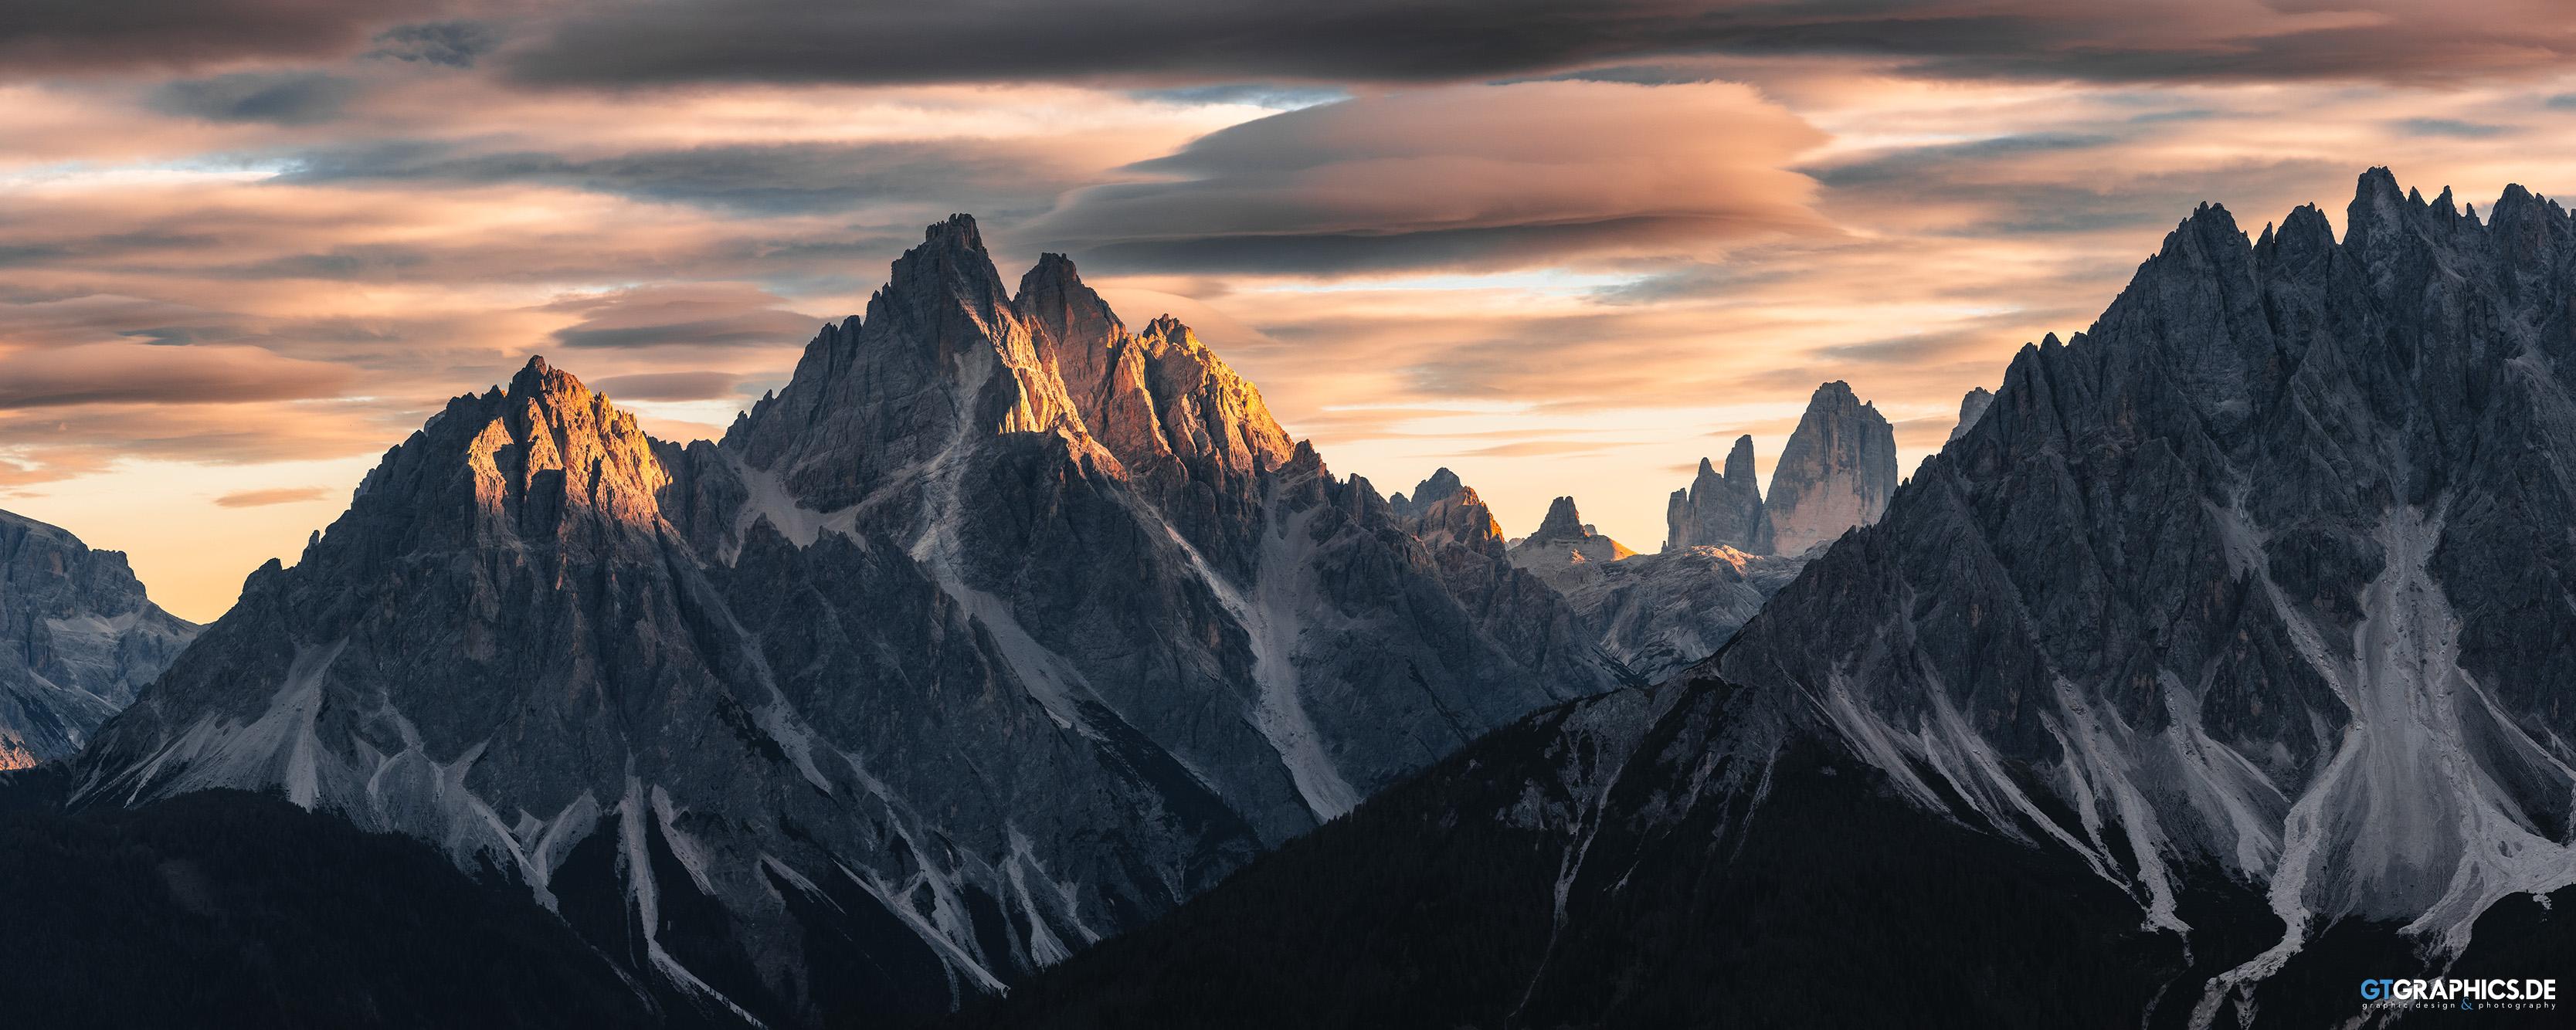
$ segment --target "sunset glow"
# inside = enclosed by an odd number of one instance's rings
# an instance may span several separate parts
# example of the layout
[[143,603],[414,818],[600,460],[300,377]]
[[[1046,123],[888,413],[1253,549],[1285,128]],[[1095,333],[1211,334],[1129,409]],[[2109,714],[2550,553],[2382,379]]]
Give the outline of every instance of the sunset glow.
[[[2484,209],[2509,181],[2552,195],[2576,187],[2576,79],[2561,71],[2571,31],[2541,2],[2461,19],[2435,3],[2166,0],[2111,24],[2035,3],[1884,4],[1886,23],[1765,24],[1769,4],[1682,23],[1654,4],[1626,4],[1558,43],[1497,17],[1497,42],[1391,63],[1231,3],[1076,27],[925,11],[895,27],[859,27],[791,0],[745,4],[721,33],[680,6],[418,1],[346,22],[307,5],[225,0],[256,32],[31,22],[0,34],[0,505],[131,554],[157,601],[195,621],[222,613],[249,571],[334,518],[365,469],[452,395],[488,388],[537,352],[597,385],[666,437],[713,436],[748,401],[780,385],[816,326],[860,310],[892,257],[948,212],[976,213],[1009,277],[1047,250],[1068,252],[1132,326],[1171,311],[1259,386],[1289,431],[1391,494],[1446,464],[1476,488],[1515,535],[1567,491],[1604,532],[1648,551],[1662,538],[1665,496],[1739,433],[1752,433],[1765,473],[1818,381],[1843,378],[1896,424],[1902,469],[1939,445],[1969,387],[1997,385],[2010,354],[2044,334],[2077,332],[2194,204],[2222,202],[2253,230],[2310,201],[2339,221],[2356,172],[2376,163]],[[1439,13],[1381,4],[1345,18],[1401,42],[1435,30]],[[930,68],[905,56],[965,41],[986,49]],[[1972,17],[2009,30],[1968,44],[1943,26]],[[1185,22],[1209,47],[1164,42],[1157,20]]]

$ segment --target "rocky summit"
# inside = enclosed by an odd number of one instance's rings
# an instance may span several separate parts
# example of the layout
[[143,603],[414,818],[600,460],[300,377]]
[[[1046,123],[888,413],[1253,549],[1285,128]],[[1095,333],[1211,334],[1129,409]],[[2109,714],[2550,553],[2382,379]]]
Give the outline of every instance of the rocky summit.
[[1668,502],[1668,536],[1662,549],[1668,551],[1697,546],[1716,546],[1751,552],[1764,549],[1764,506],[1755,471],[1752,437],[1738,436],[1720,472],[1703,456],[1696,477],[1687,489],[1674,491]]
[[0,511],[0,771],[73,756],[107,718],[125,706],[183,650],[199,629],[152,604],[121,552],[93,550],[64,529]]
[[1845,382],[1825,382],[1816,390],[1777,462],[1764,504],[1764,530],[1757,549],[1765,553],[1799,554],[1820,543],[1830,542],[1850,529],[1874,523],[1885,510],[1898,482],[1892,426],[1870,404],[1860,401]]
[[1690,487],[1675,491],[1668,500],[1666,552],[1696,546],[1724,547],[1755,554],[1798,555],[1849,530],[1876,521],[1898,483],[1893,428],[1872,406],[1859,400],[1846,383],[1835,381],[1819,385],[1785,446],[1766,494],[1757,487],[1751,436],[1738,436],[1720,470],[1704,457]]
[[518,883],[644,983],[666,1015],[791,1026],[947,1010],[1166,910],[1270,848],[1530,710],[1614,685],[1564,598],[1510,565],[1472,495],[1396,507],[1288,438],[1251,386],[1176,320],[1131,329],[1056,255],[1006,289],[970,217],[933,225],[859,315],[822,329],[786,386],[742,415],[718,442],[662,443],[573,376],[534,359],[504,388],[456,398],[367,475],[350,507],[288,568],[272,561],[144,699],[105,727],[77,767],[76,803],[124,806],[217,786],[279,792],[300,805],[433,842],[462,869]]
[[1994,398],[1992,392],[1982,387],[1975,387],[1963,396],[1958,420],[1948,435],[1947,440],[1954,441],[1965,435],[1971,430],[1990,407]]
[[1601,566],[1628,558],[1636,552],[1583,522],[1572,496],[1556,497],[1538,528],[1509,548],[1511,563],[1562,589]]

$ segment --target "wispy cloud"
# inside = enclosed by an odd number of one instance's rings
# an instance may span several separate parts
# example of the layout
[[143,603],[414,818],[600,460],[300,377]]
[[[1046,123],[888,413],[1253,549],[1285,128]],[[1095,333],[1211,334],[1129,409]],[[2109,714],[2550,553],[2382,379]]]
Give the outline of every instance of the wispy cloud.
[[320,499],[334,492],[321,487],[293,487],[242,491],[224,494],[212,499],[216,506],[226,508],[249,508],[301,502]]
[[1748,238],[1831,231],[1806,206],[1815,184],[1782,166],[1827,137],[1741,84],[1710,83],[1663,87],[1563,81],[1433,89],[1358,98],[1272,115],[1212,133],[1167,156],[1128,167],[1141,181],[1085,188],[1024,230],[1051,246],[1085,253],[1110,270],[1164,272],[1190,268],[1323,275],[1435,268],[1514,268],[1618,257],[1712,255]]
[[674,436],[713,434],[747,394],[782,381],[819,323],[856,313],[924,222],[976,212],[1010,277],[1044,249],[1066,249],[1132,322],[1171,310],[1259,383],[1272,407],[1340,470],[1403,484],[1450,463],[1502,510],[1533,515],[1579,479],[1587,515],[1623,537],[1655,539],[1674,474],[1742,431],[1769,462],[1817,381],[1845,378],[1897,422],[1907,459],[1937,445],[1968,386],[1992,386],[2020,343],[2083,329],[2178,218],[2203,201],[2225,201],[2250,231],[2304,201],[2338,212],[2360,168],[2392,162],[2408,183],[2482,202],[2513,180],[2547,192],[2576,188],[2568,23],[2549,5],[2509,0],[2467,20],[2430,1],[2153,0],[2117,7],[2022,0],[1563,5],[1418,2],[860,5],[789,1],[406,0],[367,6],[214,0],[117,17],[53,2],[0,22],[0,490],[71,495],[103,483],[149,494],[172,467],[216,483],[165,487],[175,549],[206,519],[254,522],[299,508],[219,509],[214,499],[325,483],[307,461],[363,465],[455,393],[484,388],[543,351]]

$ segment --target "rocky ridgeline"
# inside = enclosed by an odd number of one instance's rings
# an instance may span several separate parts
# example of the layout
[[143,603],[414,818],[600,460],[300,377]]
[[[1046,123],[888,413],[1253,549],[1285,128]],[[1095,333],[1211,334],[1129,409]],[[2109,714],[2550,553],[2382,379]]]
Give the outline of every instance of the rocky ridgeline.
[[0,511],[0,771],[70,757],[87,742],[91,734],[175,659],[199,628],[153,605],[120,552],[93,550],[63,529]]
[[[1030,990],[1019,1026],[1114,999],[1148,1022],[1161,1011],[1128,986],[1155,962],[1191,955],[1185,995],[1282,997],[1288,1023],[1357,1003],[1401,1008],[1422,991],[1447,991],[1441,1018],[1488,1025],[1630,1025],[1719,1012],[1744,1021],[1867,1025],[1921,1012],[1920,996],[1845,991],[1855,970],[1876,984],[1920,978],[1946,1011],[1983,1025],[2312,1026],[2356,1019],[2346,972],[2355,954],[2467,969],[2543,966],[2563,952],[2566,905],[2576,898],[2576,703],[2576,320],[2576,218],[2517,185],[2482,216],[2444,194],[2428,201],[2377,169],[2362,176],[2340,239],[2313,205],[2250,237],[2224,208],[2203,206],[2174,230],[2086,334],[2024,347],[1985,411],[1896,492],[1882,519],[1833,541],[1716,655],[1649,690],[1617,692],[1536,716],[1223,888],[1178,918]],[[1300,925],[1309,911],[1358,926],[1320,967],[1233,942],[1239,926]],[[1707,991],[1711,981],[1791,985],[1782,991]],[[1522,914],[1477,920],[1410,918],[1414,911]],[[1405,980],[1349,973],[1396,964]]]
[[1131,329],[1056,255],[1006,289],[969,217],[933,225],[859,315],[822,330],[785,387],[744,414],[718,442],[652,442],[608,399],[535,359],[504,388],[458,398],[370,472],[351,506],[290,568],[271,563],[144,698],[105,728],[76,767],[82,804],[131,804],[215,786],[279,792],[300,804],[436,843],[463,869],[514,879],[647,984],[667,1011],[797,1025],[946,1010],[1168,909],[1261,853],[1529,710],[1615,685],[1567,601],[1509,563],[1473,495],[1399,509],[1286,436],[1251,386],[1176,320]]
[[[2565,701],[2576,660],[2576,612],[2563,602],[2576,582],[2576,342],[2567,313],[2576,293],[2576,225],[2558,205],[2511,186],[2483,220],[2444,194],[2429,203],[2379,168],[2361,177],[2341,241],[2314,205],[2249,238],[2225,208],[2206,205],[2182,223],[2087,333],[2023,348],[1979,424],[1922,467],[1880,524],[1828,552],[1744,631],[1716,669],[1759,693],[1807,692],[1892,769],[1946,768],[1945,782],[1899,777],[1925,804],[1952,797],[1979,818],[2008,825],[2035,806],[2096,817],[2041,819],[2020,832],[2078,853],[2132,890],[2151,924],[2185,931],[2188,880],[2204,869],[2265,891],[2288,931],[2200,999],[2212,1012],[2238,1006],[2330,919],[2393,920],[2433,951],[2457,952],[2474,918],[2499,898],[2576,881],[2568,839],[2576,708]],[[1962,761],[1970,752],[2035,769],[2035,783],[1994,760]]]

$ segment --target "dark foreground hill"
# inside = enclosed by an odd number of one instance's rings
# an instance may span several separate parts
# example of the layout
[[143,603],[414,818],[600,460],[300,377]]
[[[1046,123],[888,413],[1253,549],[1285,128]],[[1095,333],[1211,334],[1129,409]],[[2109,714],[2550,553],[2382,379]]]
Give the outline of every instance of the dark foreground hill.
[[654,1009],[603,958],[517,888],[476,883],[427,846],[403,836],[360,832],[344,820],[305,811],[282,800],[234,791],[199,792],[134,809],[101,808],[64,815],[59,777],[43,768],[0,777],[0,970],[0,1022],[17,1027],[264,1026],[540,1027],[642,1025],[659,1021]]

